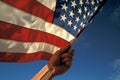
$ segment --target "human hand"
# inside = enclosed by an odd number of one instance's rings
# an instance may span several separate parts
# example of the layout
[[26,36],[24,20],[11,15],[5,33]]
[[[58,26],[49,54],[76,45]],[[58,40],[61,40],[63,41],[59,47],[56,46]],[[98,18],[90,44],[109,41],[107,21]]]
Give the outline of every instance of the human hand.
[[50,59],[48,63],[48,67],[53,69],[56,71],[53,72],[53,76],[59,75],[64,73],[70,68],[72,64],[72,60],[74,51],[73,49],[70,49],[70,46],[66,46],[66,47],[59,50],[55,52],[55,53]]

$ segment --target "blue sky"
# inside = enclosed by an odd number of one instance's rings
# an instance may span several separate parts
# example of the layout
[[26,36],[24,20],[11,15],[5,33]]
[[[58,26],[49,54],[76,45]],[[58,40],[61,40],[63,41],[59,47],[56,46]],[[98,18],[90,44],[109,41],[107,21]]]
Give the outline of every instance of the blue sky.
[[[120,0],[108,0],[102,11],[95,17],[93,21],[84,31],[80,36],[73,46],[72,48],[75,49],[75,53],[74,57],[73,64],[69,71],[62,75],[56,77],[52,80],[120,80]],[[42,61],[38,61],[26,63],[6,63],[0,62],[0,80],[30,80],[32,76],[34,76],[46,63],[47,65],[47,61],[44,61],[40,60]]]

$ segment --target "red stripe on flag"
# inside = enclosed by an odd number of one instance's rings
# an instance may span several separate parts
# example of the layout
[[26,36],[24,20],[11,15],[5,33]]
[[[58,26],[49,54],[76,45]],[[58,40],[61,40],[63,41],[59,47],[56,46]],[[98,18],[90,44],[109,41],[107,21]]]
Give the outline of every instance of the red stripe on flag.
[[27,62],[39,60],[49,60],[52,55],[52,54],[44,52],[38,52],[29,54],[21,53],[12,53],[6,52],[8,53],[2,52],[0,52],[0,63],[1,61],[4,62]]
[[21,0],[2,0],[2,1],[7,3],[12,6],[14,6],[14,7],[22,10],[26,12],[39,17],[45,20],[45,21],[52,22],[53,20],[54,11],[51,10],[45,6],[41,4],[35,0],[23,0],[25,1]]
[[61,48],[65,46],[66,45],[70,44],[71,43],[67,41],[54,35],[41,31],[30,29],[16,25],[0,21],[0,38],[2,39],[6,39],[19,41],[26,42],[44,42],[49,43],[53,45],[57,46]]

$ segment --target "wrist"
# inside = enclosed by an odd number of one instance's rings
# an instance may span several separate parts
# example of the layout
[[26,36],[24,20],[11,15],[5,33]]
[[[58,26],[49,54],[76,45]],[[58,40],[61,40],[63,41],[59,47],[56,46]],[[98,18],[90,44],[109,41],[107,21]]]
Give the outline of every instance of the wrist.
[[54,76],[53,75],[54,69],[53,68],[49,68],[48,65],[45,65],[36,75],[31,79],[34,80],[51,80]]
[[49,69],[49,71],[52,71],[51,79],[55,77],[56,76],[55,71],[55,67],[53,66],[47,65]]

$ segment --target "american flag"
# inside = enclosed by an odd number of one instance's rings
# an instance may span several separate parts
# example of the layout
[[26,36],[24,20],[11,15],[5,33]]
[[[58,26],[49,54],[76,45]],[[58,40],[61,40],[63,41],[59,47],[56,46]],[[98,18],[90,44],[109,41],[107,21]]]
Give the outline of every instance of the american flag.
[[92,20],[93,18],[99,11],[102,7],[106,1],[107,0],[0,0],[0,6],[1,4],[0,11],[0,61],[9,62],[26,62],[44,59],[49,59],[57,50],[73,43],[73,42],[86,27]]

